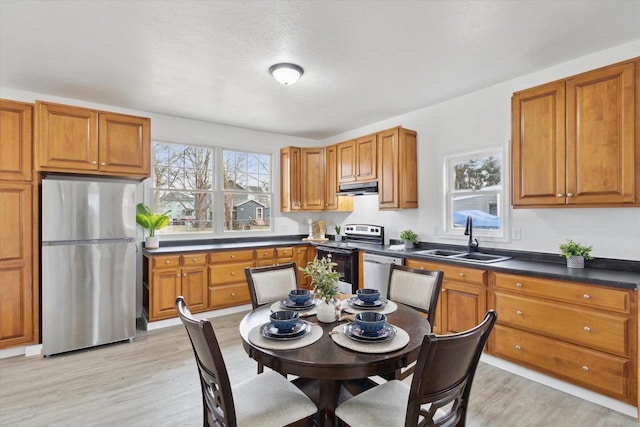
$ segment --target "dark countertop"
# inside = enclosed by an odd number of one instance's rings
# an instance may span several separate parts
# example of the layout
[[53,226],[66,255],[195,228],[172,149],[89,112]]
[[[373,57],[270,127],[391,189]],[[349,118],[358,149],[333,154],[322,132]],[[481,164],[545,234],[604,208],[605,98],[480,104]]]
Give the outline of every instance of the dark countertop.
[[[634,290],[640,289],[640,261],[601,259],[587,260],[585,269],[570,269],[566,267],[566,260],[558,255],[530,252],[495,249],[482,249],[482,252],[509,256],[513,259],[492,263],[483,263],[416,254],[415,252],[427,249],[447,249],[466,250],[466,246],[434,244],[422,242],[418,249],[390,250],[388,245],[378,245],[355,243],[348,244],[366,252],[404,258],[411,258],[464,266],[512,274],[518,274],[601,285]],[[192,252],[201,252],[268,247],[303,245],[316,242],[303,241],[301,236],[273,236],[257,238],[225,239],[218,239],[206,241],[184,241],[162,242],[160,248],[151,250],[143,249],[143,254],[147,256]],[[337,246],[345,246],[345,244],[332,241],[327,243]],[[391,244],[399,244],[399,241],[392,241]]]

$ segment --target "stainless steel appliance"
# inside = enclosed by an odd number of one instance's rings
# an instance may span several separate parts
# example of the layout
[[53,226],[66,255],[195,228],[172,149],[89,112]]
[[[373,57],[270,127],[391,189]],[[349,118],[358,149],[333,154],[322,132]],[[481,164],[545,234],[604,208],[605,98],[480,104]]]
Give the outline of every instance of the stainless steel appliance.
[[44,356],[124,340],[132,340],[135,335],[135,282],[136,278],[135,207],[135,182],[116,180],[84,180],[55,177],[42,180],[42,228],[41,259],[42,295],[42,335]]
[[343,241],[332,242],[320,245],[317,248],[319,258],[325,257],[330,254],[333,261],[337,263],[336,271],[342,273],[342,278],[339,283],[339,291],[347,293],[354,293],[358,287],[359,278],[358,275],[358,248],[366,249],[367,245],[371,245],[372,248],[381,247],[384,243],[384,227],[375,225],[359,224],[349,224],[344,227],[345,233],[345,237]]
[[390,268],[391,264],[403,265],[405,260],[401,257],[394,257],[383,255],[369,253],[365,253],[363,257],[363,270],[365,287],[379,290],[382,298],[386,298],[389,280]]

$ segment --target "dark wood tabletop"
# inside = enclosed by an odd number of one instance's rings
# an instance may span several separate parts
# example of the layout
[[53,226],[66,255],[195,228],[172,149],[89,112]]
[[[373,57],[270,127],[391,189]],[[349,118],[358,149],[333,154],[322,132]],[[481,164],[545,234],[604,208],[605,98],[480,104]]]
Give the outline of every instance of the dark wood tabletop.
[[[323,328],[323,336],[313,344],[302,348],[287,350],[270,350],[258,347],[249,341],[249,333],[254,327],[269,322],[270,305],[257,308],[246,315],[240,323],[240,332],[244,347],[250,357],[270,368],[284,374],[291,374],[304,378],[317,380],[318,390],[321,425],[334,426],[334,412],[340,388],[343,381],[360,379],[372,376],[392,373],[416,360],[424,336],[431,331],[430,323],[417,311],[398,302],[398,309],[387,316],[388,322],[406,331],[410,338],[409,343],[400,350],[378,354],[357,352],[340,346],[333,341],[329,333],[339,322],[317,324]],[[313,316],[306,319],[311,322],[318,322]]]

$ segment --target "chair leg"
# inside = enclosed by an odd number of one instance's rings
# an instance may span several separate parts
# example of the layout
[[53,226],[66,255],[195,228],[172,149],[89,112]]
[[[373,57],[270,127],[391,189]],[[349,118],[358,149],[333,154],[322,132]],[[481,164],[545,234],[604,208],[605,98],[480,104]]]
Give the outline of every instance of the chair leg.
[[260,363],[258,363],[257,366],[257,373],[260,374],[264,372],[264,366]]

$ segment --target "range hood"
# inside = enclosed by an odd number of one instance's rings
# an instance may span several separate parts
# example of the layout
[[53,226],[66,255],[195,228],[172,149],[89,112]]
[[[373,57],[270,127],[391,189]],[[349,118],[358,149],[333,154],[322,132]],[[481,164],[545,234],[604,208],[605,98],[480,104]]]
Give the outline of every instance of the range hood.
[[339,196],[346,195],[363,195],[378,194],[378,181],[373,182],[351,183],[347,184],[343,184],[339,185],[339,191],[335,194]]

